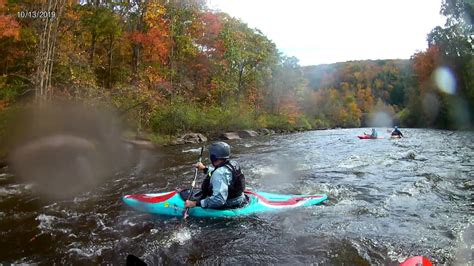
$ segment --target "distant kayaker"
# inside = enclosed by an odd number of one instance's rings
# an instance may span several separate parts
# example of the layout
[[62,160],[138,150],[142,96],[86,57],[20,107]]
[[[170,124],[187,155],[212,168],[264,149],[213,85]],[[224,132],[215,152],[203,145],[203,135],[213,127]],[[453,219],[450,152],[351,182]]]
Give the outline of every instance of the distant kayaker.
[[372,138],[377,138],[378,136],[377,132],[376,132],[375,128],[372,128],[372,131],[370,135],[368,135]]
[[196,201],[186,200],[185,207],[191,208],[198,206],[203,208],[222,209],[239,207],[245,203],[245,197],[243,192],[245,188],[245,178],[241,171],[240,167],[238,163],[230,159],[230,146],[224,142],[216,142],[209,146],[210,159],[212,164],[212,166],[207,167],[200,162],[195,165],[197,169],[204,172],[206,176],[201,186],[202,192],[201,200]]
[[395,126],[393,132],[392,131],[391,136],[396,136],[403,137],[403,135],[400,130],[399,130],[397,126]]

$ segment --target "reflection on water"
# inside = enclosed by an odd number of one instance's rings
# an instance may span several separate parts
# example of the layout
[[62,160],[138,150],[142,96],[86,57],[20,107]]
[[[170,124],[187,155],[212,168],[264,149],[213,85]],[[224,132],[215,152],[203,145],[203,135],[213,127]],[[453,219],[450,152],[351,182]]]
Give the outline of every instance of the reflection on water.
[[471,256],[473,219],[472,213],[473,163],[474,134],[466,132],[451,132],[415,129],[402,131],[407,138],[396,140],[360,140],[356,137],[365,129],[341,129],[262,137],[247,140],[231,141],[235,159],[239,159],[252,189],[271,192],[298,194],[326,193],[329,197],[327,204],[280,213],[266,213],[248,217],[228,219],[190,219],[185,222],[177,218],[157,217],[132,211],[121,204],[120,197],[125,194],[168,191],[178,187],[190,187],[193,174],[191,166],[198,157],[199,147],[194,145],[161,148],[159,153],[147,151],[136,152],[134,168],[114,174],[104,185],[71,199],[56,201],[41,198],[34,194],[31,185],[19,183],[5,167],[0,174],[0,263],[45,263],[124,264],[127,254],[133,254],[152,264],[201,263],[249,264],[262,263],[295,264],[394,264],[414,255],[424,255],[436,263],[461,264],[473,263]]

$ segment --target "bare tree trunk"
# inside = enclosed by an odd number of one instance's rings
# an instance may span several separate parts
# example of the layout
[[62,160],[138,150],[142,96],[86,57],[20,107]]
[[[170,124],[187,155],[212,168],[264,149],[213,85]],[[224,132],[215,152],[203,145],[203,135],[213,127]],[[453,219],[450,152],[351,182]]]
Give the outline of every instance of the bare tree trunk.
[[[135,43],[132,46],[132,64],[133,82],[137,82],[138,80],[138,73],[140,64],[141,52],[141,44]],[[143,20],[144,15],[142,15],[146,12],[145,8],[141,13],[140,17],[137,23],[136,30],[138,32],[142,33],[144,29]],[[142,8],[138,2],[137,4],[139,9],[143,9]]]
[[174,69],[174,48],[175,44],[174,39],[174,33],[173,29],[174,23],[174,16],[173,16],[171,21],[170,28],[170,39],[172,43],[171,46],[171,52],[169,56],[171,72],[170,80],[171,92],[171,99],[174,99],[174,92],[175,94],[173,81]]
[[237,90],[238,99],[240,100],[243,94],[242,88],[243,86],[243,78],[244,66],[245,68],[244,62],[241,62],[239,65],[238,85]]
[[[36,95],[36,100],[41,101],[43,97],[44,93],[45,86],[46,72],[45,70],[47,65],[44,59],[47,58],[47,52],[48,52],[46,48],[47,44],[47,38],[49,34],[50,26],[49,28],[50,23],[50,19],[46,18],[40,37],[37,57],[36,60],[37,67],[37,71],[35,83],[36,90],[35,97]],[[48,5],[47,10],[51,10],[51,1],[48,1]]]
[[[51,42],[51,46],[50,51],[51,49],[50,58],[50,63],[48,66],[49,69],[48,74],[47,93],[49,98],[51,98],[53,91],[52,92],[51,80],[54,63],[54,59],[59,30],[59,24],[60,22],[59,17],[54,21],[54,23],[51,38],[52,38]],[[56,9],[58,10],[58,14],[62,14],[65,2],[65,0],[59,0],[57,4]]]
[[133,63],[132,64],[132,70],[134,81],[136,81],[138,73],[138,71],[140,63],[140,45],[138,44],[133,44],[133,48],[132,59]]
[[60,19],[65,4],[65,0],[49,0],[43,7],[43,11],[47,11],[51,15],[53,11],[56,16],[48,16],[41,21],[44,25],[40,34],[39,45],[36,58],[37,71],[34,81],[36,100],[40,103],[44,103],[49,97],[50,99],[52,94],[51,87],[51,80],[56,43]]
[[108,89],[111,89],[112,87],[112,66],[113,54],[113,50],[114,38],[112,34],[109,37],[108,62],[108,80],[107,85]]
[[96,48],[96,34],[95,30],[94,30],[91,37],[92,37],[90,50],[89,55],[89,59],[90,67],[93,67],[94,61],[94,56]]

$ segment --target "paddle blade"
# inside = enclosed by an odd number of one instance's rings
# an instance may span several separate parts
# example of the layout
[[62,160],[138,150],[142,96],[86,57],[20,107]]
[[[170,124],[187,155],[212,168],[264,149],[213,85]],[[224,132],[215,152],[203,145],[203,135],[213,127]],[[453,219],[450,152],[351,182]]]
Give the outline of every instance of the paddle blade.
[[417,256],[413,257],[410,257],[400,264],[400,266],[431,266],[433,265],[429,259],[423,256]]
[[202,157],[204,149],[204,146],[202,146],[200,152],[199,162],[203,161],[202,160]]

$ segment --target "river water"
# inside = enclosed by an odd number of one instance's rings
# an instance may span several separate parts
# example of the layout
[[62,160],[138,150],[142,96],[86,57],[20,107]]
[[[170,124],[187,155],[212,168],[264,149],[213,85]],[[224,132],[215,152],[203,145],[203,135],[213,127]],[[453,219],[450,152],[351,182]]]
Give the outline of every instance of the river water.
[[119,197],[126,194],[169,191],[177,187],[189,187],[194,170],[190,165],[198,159],[199,145],[164,147],[156,151],[138,151],[136,162],[128,169],[118,173],[92,191],[88,191],[67,200],[53,201],[34,194],[31,184],[19,183],[6,166],[0,173],[0,263],[83,264],[124,264],[127,255],[132,254],[151,264],[261,264],[301,264],[364,265],[375,264],[396,265],[410,256],[424,255],[436,263],[460,265],[473,264],[472,249],[473,243],[474,134],[470,132],[457,132],[416,129],[402,130],[407,138],[391,140],[385,131],[379,131],[386,139],[372,140],[356,139],[365,129],[339,129],[260,137],[230,142],[234,158],[240,162],[248,181],[248,186],[256,190],[286,194],[326,193],[329,199],[326,204],[276,213],[266,213],[248,217],[224,219],[190,219],[185,222],[176,218],[156,217],[134,211],[124,206]]

